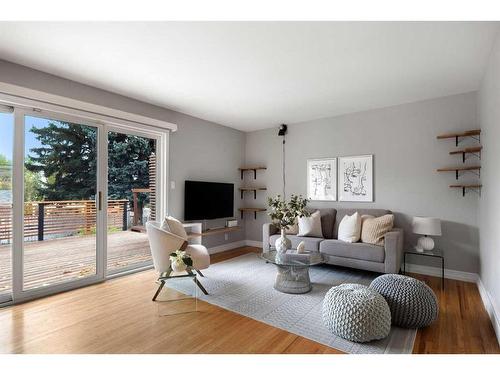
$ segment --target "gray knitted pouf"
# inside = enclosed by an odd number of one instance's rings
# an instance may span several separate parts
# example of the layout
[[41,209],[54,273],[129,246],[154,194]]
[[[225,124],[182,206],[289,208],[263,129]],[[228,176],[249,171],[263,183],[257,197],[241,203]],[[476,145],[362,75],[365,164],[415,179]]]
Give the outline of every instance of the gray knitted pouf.
[[387,274],[378,277],[372,281],[370,287],[380,293],[386,300],[390,308],[392,317],[392,324],[406,328],[421,328],[429,325],[437,319],[439,310],[436,296],[430,287],[423,282],[407,276],[395,274]]
[[389,306],[381,295],[375,291],[363,285],[355,284],[343,284],[339,286],[333,287],[327,292],[323,302],[322,313],[323,321],[327,328],[334,334],[348,340],[358,342],[366,342],[387,337],[390,331],[391,325],[391,318]]

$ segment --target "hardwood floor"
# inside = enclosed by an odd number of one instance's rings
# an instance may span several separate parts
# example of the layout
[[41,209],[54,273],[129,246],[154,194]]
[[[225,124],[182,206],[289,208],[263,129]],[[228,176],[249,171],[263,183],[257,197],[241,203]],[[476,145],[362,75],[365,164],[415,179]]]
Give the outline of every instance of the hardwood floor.
[[[340,353],[333,349],[296,335],[200,301],[198,312],[173,316],[160,316],[158,304],[150,300],[156,288],[155,273],[151,270],[115,279],[96,285],[56,295],[19,305],[0,309],[0,352],[5,353]],[[430,327],[419,331],[414,348],[414,353],[500,353],[496,338],[475,284],[448,280],[445,292],[441,292],[438,278],[415,275],[429,284],[438,294],[441,309],[439,321]],[[213,255],[212,262],[218,262],[250,252],[260,252],[257,248],[247,247]]]

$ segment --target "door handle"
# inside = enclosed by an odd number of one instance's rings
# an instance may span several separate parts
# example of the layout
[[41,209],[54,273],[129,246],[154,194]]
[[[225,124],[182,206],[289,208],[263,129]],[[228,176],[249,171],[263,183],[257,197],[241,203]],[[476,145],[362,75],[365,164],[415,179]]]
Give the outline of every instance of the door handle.
[[101,211],[102,211],[102,193],[100,190],[98,193],[98,210]]

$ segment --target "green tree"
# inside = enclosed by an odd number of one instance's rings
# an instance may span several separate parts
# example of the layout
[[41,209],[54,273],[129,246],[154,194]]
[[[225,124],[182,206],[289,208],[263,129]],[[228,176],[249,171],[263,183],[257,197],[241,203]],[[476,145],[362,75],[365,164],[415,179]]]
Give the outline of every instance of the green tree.
[[[110,132],[108,138],[108,194],[111,199],[127,199],[132,202],[133,195],[131,188],[144,188],[149,187],[149,156],[154,153],[155,145],[154,140],[142,137],[127,135],[119,133]],[[139,202],[141,207],[148,199],[146,194],[139,194]]]
[[41,147],[37,147],[30,150],[30,158],[26,160],[25,165],[28,171],[43,174],[44,178],[37,189],[40,196],[47,200],[60,200],[91,199],[96,195],[97,150],[97,133],[96,129],[88,126],[78,125],[66,122],[52,121],[45,127],[39,128],[33,127],[29,130],[36,135],[36,139],[41,143]]
[[11,166],[12,164],[12,163],[5,155],[1,154],[0,155],[0,166]]
[[12,163],[5,155],[1,154],[0,155],[0,190],[10,190],[12,187],[12,179],[11,175],[12,171]]
[[[40,197],[49,200],[94,199],[96,192],[97,150],[97,132],[95,128],[66,122],[52,121],[46,127],[40,128],[33,127],[29,130],[34,133],[41,146],[30,150],[31,157],[25,163],[28,171],[44,175],[35,189]],[[132,188],[143,188],[149,186],[149,176],[148,165],[149,157],[154,151],[154,140],[141,137],[110,132],[108,138],[108,194],[111,199],[127,199],[132,202]],[[144,195],[140,195],[140,202],[141,206],[148,198]]]

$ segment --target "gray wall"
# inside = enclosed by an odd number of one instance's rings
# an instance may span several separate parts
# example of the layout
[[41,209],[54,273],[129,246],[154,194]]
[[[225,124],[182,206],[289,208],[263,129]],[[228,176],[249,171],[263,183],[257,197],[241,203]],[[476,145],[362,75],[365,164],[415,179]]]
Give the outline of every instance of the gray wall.
[[[178,125],[178,131],[171,135],[170,144],[170,178],[176,182],[176,189],[169,191],[169,213],[182,219],[184,215],[183,210],[183,180],[188,179],[196,179],[226,182],[233,182],[238,181],[238,169],[244,158],[245,137],[244,133],[236,130],[177,112],[75,82],[19,65],[0,60],[0,81],[48,93],[104,106],[170,122]],[[244,231],[231,233],[226,241],[223,235],[209,236],[204,243],[210,247],[244,239]],[[216,222],[208,224],[215,225],[221,225]]]
[[[483,152],[482,157],[482,198],[480,203],[479,220],[481,231],[480,250],[480,276],[496,312],[497,324],[500,324],[500,215],[500,196],[499,192],[500,180],[500,150],[498,143],[500,136],[500,34],[492,51],[489,63],[479,93],[479,116],[482,133]],[[500,333],[497,326],[497,335],[500,341]]]
[[[443,236],[436,239],[436,246],[444,250],[448,268],[462,271],[479,272],[479,238],[477,221],[478,197],[475,193],[462,198],[461,192],[449,189],[448,185],[455,182],[454,173],[438,174],[435,168],[462,163],[459,157],[447,154],[455,147],[454,141],[437,141],[436,135],[445,132],[477,127],[476,104],[476,92],[464,94],[307,122],[289,126],[286,148],[286,178],[287,194],[296,193],[306,195],[306,160],[310,158],[349,155],[374,154],[374,203],[312,202],[311,207],[369,207],[390,209],[396,213],[396,225],[408,229],[413,215],[434,216],[443,219]],[[281,141],[275,129],[247,133],[246,146],[246,163],[251,164],[263,164],[268,167],[267,171],[260,174],[257,183],[268,186],[267,194],[262,194],[254,204],[253,197],[247,199],[248,204],[265,205],[265,196],[281,193]],[[251,218],[246,220],[247,239],[262,241],[262,224],[269,220],[263,212],[256,221]],[[417,239],[407,229],[407,243],[412,245]],[[460,181],[474,181],[474,176],[465,176]]]

